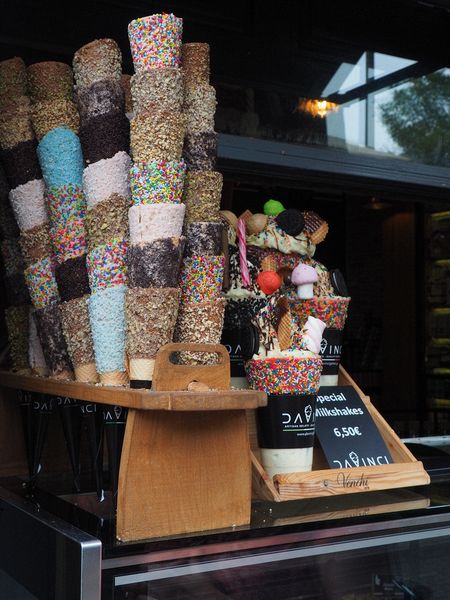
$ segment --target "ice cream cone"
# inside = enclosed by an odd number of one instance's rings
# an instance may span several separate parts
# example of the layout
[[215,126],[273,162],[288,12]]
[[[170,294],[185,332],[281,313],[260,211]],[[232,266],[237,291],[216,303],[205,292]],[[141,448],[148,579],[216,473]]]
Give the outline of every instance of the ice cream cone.
[[128,375],[126,371],[111,371],[113,372],[100,373],[100,382],[104,385],[118,386],[122,386],[127,385],[129,381],[128,379]]
[[[155,362],[155,358],[130,358],[130,365],[129,370],[130,376],[130,380],[133,381],[149,382],[149,385],[152,379]],[[134,384],[133,387],[137,387]],[[150,385],[146,386],[146,387],[150,387]]]
[[89,364],[79,365],[74,368],[75,380],[86,383],[97,383],[99,378],[96,369],[95,363],[91,363]]

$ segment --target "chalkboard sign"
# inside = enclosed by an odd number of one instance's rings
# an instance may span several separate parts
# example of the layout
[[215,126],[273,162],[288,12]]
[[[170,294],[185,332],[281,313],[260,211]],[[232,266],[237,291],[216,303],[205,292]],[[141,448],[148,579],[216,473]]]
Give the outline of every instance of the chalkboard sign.
[[328,462],[330,468],[340,468],[369,467],[392,463],[392,458],[373,420],[364,403],[352,386],[327,386],[319,389],[316,406],[316,434]]

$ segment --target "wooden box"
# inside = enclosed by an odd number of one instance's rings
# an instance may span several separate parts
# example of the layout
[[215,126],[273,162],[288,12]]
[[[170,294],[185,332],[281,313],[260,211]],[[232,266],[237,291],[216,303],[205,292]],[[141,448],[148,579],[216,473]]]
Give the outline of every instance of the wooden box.
[[247,411],[252,452],[253,498],[279,502],[288,500],[332,496],[343,494],[401,488],[429,484],[430,479],[421,462],[416,459],[372,404],[369,399],[356,384],[345,370],[341,366],[339,376],[339,385],[349,385],[353,387],[364,402],[388,448],[394,461],[392,464],[368,467],[359,467],[339,469],[330,469],[320,448],[315,446],[312,471],[276,475],[272,480],[264,470],[261,464],[256,432],[255,416],[254,411]]

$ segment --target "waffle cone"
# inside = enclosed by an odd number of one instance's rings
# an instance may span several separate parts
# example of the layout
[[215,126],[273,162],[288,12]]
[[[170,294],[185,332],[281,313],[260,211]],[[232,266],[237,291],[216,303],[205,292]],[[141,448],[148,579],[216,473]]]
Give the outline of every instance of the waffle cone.
[[66,370],[56,374],[51,374],[51,378],[58,380],[68,380],[73,381],[74,377],[74,375],[72,371]]
[[32,371],[32,375],[35,375],[41,377],[47,377],[49,373],[49,371],[47,367],[35,367],[30,371]]
[[130,379],[133,380],[151,381],[153,376],[153,372],[155,363],[155,359],[130,358],[129,363],[129,367]]
[[270,271],[275,272],[279,269],[278,268],[277,262],[274,256],[269,255],[264,258],[261,262],[261,271]]
[[128,384],[128,374],[124,371],[111,371],[113,372],[101,373],[100,376],[100,383],[105,385],[118,386],[123,386]]
[[75,376],[75,380],[86,383],[97,383],[99,378],[97,373],[95,363],[90,363],[88,364],[80,365],[74,368]]
[[310,236],[311,242],[316,245],[320,243],[324,240],[328,233],[329,227],[327,223],[323,222],[317,230],[313,232]]
[[292,322],[290,312],[286,312],[281,318],[278,327],[277,334],[280,347],[281,350],[285,350],[291,347],[292,341]]

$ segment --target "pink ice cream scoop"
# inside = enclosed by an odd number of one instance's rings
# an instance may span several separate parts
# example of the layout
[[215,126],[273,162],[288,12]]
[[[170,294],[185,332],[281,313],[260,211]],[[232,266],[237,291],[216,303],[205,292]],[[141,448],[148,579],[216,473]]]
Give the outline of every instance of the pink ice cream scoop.
[[314,297],[313,285],[318,279],[318,275],[314,267],[304,264],[299,264],[292,270],[291,279],[292,283],[297,286],[297,294],[300,299],[310,299]]

